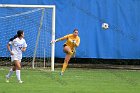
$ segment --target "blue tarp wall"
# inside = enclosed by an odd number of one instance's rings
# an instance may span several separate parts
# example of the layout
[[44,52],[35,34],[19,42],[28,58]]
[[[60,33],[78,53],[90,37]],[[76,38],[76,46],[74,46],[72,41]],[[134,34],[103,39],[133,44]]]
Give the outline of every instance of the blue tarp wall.
[[[140,0],[9,0],[0,0],[0,3],[5,4],[30,4],[43,5],[52,4],[56,5],[56,38],[58,38],[70,33],[72,33],[74,28],[78,28],[79,30],[79,35],[81,39],[81,41],[80,45],[77,49],[76,57],[81,58],[92,58],[123,59],[139,59],[140,57],[140,4]],[[58,57],[64,57],[64,52],[63,54],[62,46],[64,42],[60,42],[56,43],[56,52],[55,56]],[[105,22],[110,26],[108,30],[104,30],[101,28],[101,24]]]

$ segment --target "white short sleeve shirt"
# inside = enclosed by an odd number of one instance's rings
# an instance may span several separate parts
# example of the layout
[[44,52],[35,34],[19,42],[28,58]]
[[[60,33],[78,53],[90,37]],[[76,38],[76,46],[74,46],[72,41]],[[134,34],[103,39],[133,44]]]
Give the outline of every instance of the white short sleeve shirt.
[[14,59],[17,60],[21,60],[22,58],[22,53],[21,49],[24,47],[28,47],[27,46],[25,39],[21,38],[23,39],[15,38],[14,40],[9,42],[10,45],[12,45],[12,52],[15,54],[11,56],[14,61]]

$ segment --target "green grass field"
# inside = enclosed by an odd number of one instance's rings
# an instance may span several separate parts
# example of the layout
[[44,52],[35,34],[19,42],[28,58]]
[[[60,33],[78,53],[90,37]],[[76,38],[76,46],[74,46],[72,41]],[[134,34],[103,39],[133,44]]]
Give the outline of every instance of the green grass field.
[[50,71],[46,69],[41,68],[33,69],[35,70],[29,69],[25,69],[23,68],[21,73],[22,75],[22,80],[25,82],[22,84],[17,83],[15,72],[11,78],[9,83],[6,83],[5,80],[5,76],[8,72],[9,67],[1,67],[0,70],[0,93],[139,93],[140,91],[140,71],[136,70],[121,70],[101,69],[90,69],[70,68],[65,72],[64,76],[61,76],[59,75],[60,69],[57,69],[53,72]]

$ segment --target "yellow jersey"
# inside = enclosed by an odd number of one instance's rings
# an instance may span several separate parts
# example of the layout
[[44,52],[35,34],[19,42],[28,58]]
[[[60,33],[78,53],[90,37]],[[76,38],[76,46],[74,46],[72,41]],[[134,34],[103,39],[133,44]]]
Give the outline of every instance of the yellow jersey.
[[[75,47],[78,47],[80,43],[80,37],[78,36],[75,37],[73,34],[69,34],[61,38],[58,39],[61,40],[67,40],[65,43],[66,45],[70,47],[72,51],[75,50]],[[74,42],[75,42],[75,43],[74,44]]]

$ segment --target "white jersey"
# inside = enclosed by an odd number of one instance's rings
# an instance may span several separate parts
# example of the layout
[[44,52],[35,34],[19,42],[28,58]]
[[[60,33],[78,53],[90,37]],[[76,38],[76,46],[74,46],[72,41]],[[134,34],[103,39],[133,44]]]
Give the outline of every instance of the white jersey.
[[11,56],[13,60],[11,61],[16,60],[21,60],[22,58],[22,53],[21,49],[24,47],[28,47],[27,46],[25,39],[21,38],[23,39],[19,39],[18,37],[16,38],[12,41],[9,42],[10,45],[12,45],[12,52],[15,54]]

